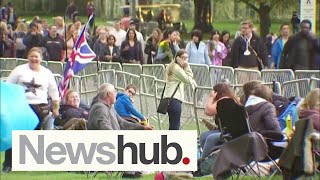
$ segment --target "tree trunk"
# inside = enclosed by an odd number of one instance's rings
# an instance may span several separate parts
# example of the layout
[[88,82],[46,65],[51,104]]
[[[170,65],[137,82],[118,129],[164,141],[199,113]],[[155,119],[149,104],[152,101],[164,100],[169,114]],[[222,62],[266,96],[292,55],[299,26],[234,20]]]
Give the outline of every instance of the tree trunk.
[[194,25],[193,29],[199,29],[204,33],[211,32],[213,29],[211,15],[211,11],[210,0],[194,0],[195,12]]
[[239,5],[238,0],[234,0],[234,18],[237,19],[238,19],[238,7]]
[[264,42],[266,38],[266,35],[270,33],[271,21],[270,15],[271,7],[268,5],[264,3],[261,3],[259,8],[257,12],[259,14],[260,24],[260,37],[261,37]]
[[110,13],[110,17],[114,17],[114,0],[111,0],[110,5],[111,6]]

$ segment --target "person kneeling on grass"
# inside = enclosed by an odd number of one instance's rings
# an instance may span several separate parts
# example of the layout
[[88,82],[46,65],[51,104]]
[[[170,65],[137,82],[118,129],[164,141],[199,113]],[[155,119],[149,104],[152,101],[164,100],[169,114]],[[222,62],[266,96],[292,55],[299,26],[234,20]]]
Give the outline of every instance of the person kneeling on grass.
[[143,125],[148,125],[148,121],[147,120],[141,113],[137,111],[133,105],[133,97],[136,93],[136,86],[132,84],[131,84],[126,87],[124,92],[122,93],[118,93],[116,98],[115,107],[116,112],[124,119],[130,122],[139,123],[140,123]]

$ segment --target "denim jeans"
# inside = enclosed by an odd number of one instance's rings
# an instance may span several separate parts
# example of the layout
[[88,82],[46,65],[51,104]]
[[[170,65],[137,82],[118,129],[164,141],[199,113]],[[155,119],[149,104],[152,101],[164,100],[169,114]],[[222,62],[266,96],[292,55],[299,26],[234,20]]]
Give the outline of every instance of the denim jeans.
[[180,123],[182,108],[182,102],[176,99],[172,99],[168,108],[169,122],[169,130],[179,130],[180,128]]
[[220,144],[220,137],[221,133],[217,130],[210,130],[212,131],[207,131],[202,133],[200,136],[200,143],[203,150],[201,157],[203,158],[207,156],[211,153],[211,149],[216,146]]
[[42,129],[45,130],[50,130],[54,129],[54,125],[55,117],[54,119],[53,115],[51,111],[48,116],[46,116],[42,125]]

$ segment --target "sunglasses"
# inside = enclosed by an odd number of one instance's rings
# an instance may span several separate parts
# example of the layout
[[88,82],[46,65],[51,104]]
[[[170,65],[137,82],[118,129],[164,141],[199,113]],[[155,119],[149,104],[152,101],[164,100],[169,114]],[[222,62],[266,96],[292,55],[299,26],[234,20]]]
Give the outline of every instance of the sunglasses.
[[135,94],[136,93],[131,90],[128,90],[128,92],[134,96]]

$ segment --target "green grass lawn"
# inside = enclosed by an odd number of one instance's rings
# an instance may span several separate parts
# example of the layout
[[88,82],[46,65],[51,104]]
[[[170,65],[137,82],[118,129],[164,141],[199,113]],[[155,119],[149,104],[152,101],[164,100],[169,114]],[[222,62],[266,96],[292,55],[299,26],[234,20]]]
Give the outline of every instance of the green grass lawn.
[[[77,173],[73,172],[33,172],[29,171],[27,172],[12,172],[8,174],[0,174],[0,179],[3,180],[70,180],[75,179],[73,180],[83,179],[91,179],[91,176],[88,178],[86,174]],[[98,173],[98,175],[93,179],[108,179],[113,180],[120,179],[124,179],[126,178],[121,178],[117,173],[113,173],[111,176],[101,172],[102,173]],[[145,180],[154,180],[155,173],[145,175],[141,178],[138,179]],[[4,160],[4,152],[0,152],[0,166],[2,170],[2,163]],[[208,180],[212,179],[212,176],[207,177],[196,178],[194,179],[203,180]]]

